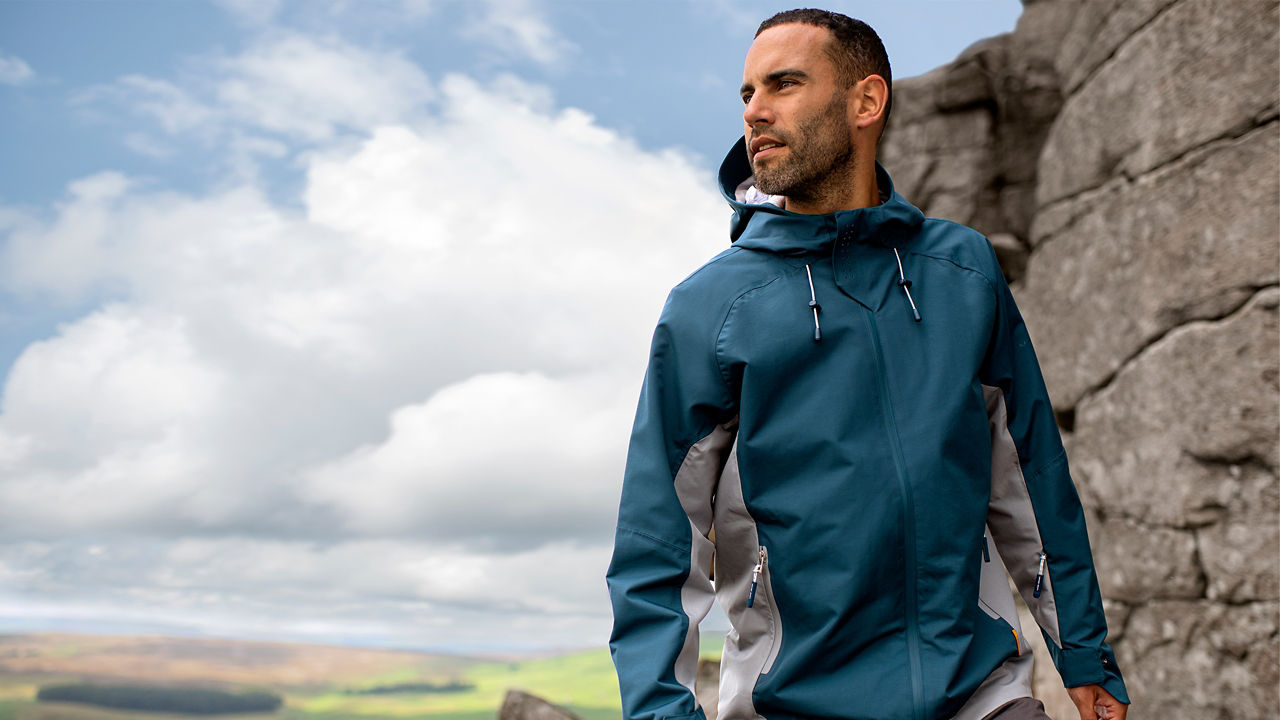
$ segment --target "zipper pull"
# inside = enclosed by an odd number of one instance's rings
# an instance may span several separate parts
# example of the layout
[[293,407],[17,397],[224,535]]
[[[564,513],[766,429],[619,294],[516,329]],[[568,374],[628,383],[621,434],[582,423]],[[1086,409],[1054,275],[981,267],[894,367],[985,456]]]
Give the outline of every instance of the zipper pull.
[[984,533],[982,540],[982,554],[984,562],[990,563],[991,559],[988,544],[988,539]]
[[759,577],[767,560],[767,553],[764,547],[760,545],[759,552],[759,559],[752,572],[752,580],[746,605],[747,609],[753,607],[757,589]]
[[1044,576],[1046,560],[1046,554],[1042,551],[1039,556],[1039,569],[1035,581],[1033,593],[1033,598],[1039,598],[1041,594]]

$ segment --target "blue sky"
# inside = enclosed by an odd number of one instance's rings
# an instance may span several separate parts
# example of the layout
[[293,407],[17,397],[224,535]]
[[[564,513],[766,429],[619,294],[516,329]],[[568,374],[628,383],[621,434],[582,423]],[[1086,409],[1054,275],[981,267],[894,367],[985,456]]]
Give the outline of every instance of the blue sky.
[[[598,644],[609,625],[603,580],[622,460],[649,333],[667,288],[724,245],[725,212],[711,178],[740,129],[740,67],[756,23],[787,5],[765,2],[397,1],[4,2],[0,5],[0,627],[138,630],[471,648]],[[831,3],[878,28],[900,79],[936,68],[975,40],[1014,28],[1017,0]]]

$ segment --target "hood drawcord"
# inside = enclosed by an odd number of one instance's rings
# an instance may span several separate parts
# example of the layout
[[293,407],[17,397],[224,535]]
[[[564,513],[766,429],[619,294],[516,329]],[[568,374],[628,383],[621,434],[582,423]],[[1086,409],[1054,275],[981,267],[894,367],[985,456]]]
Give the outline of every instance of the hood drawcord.
[[816,300],[816,294],[809,264],[805,264],[806,271],[811,292],[811,299],[808,306],[812,309],[815,327],[814,337],[813,338],[816,343],[822,340],[819,319],[820,306]]
[[900,255],[895,247],[893,251],[897,260],[899,271],[899,279],[897,282],[898,286],[902,288],[910,304],[914,320],[919,323],[922,319],[910,293],[911,281],[906,279]]

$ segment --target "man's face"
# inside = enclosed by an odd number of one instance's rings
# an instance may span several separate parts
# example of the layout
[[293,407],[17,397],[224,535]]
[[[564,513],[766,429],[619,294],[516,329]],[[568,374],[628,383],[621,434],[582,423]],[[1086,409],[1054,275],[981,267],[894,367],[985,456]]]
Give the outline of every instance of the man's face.
[[825,185],[846,175],[855,162],[847,91],[838,81],[836,67],[824,50],[831,37],[827,29],[793,22],[768,29],[753,42],[746,59],[742,91],[744,103],[744,134],[757,188],[766,193],[800,198],[817,196]]

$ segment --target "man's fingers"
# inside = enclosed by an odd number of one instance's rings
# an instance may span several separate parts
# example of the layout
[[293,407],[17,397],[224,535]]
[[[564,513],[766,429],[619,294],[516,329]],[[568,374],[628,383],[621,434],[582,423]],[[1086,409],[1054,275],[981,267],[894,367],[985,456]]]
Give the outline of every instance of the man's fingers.
[[1076,707],[1080,715],[1080,720],[1098,720],[1099,717],[1105,717],[1105,715],[1097,711],[1095,702],[1099,699],[1089,686],[1082,687],[1068,688],[1068,694],[1073,703]]
[[1125,720],[1128,706],[1122,703],[1105,693],[1099,693],[1096,707],[1098,711],[1098,715],[1109,720]]

